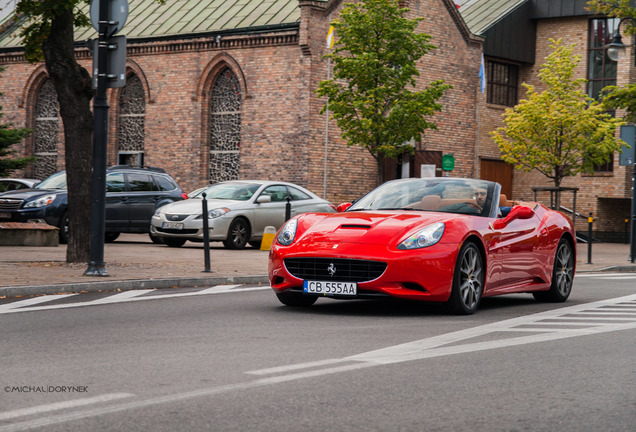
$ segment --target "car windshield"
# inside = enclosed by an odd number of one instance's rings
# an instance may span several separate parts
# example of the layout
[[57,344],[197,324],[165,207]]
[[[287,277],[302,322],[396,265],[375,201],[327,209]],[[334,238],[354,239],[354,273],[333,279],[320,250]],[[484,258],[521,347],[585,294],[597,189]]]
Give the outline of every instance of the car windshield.
[[55,189],[66,190],[67,188],[66,175],[64,171],[54,174],[47,178],[34,187],[40,189]]
[[221,183],[215,184],[201,191],[191,198],[198,199],[202,199],[202,194],[205,193],[207,199],[219,199],[243,201],[249,200],[259,188],[261,185],[254,183],[232,182],[228,182],[226,183]]
[[372,191],[353,204],[347,211],[385,210],[437,211],[441,212],[487,216],[491,214],[492,198],[495,191],[495,183],[482,180],[447,178],[441,178],[421,179],[417,178],[392,181],[383,184]]

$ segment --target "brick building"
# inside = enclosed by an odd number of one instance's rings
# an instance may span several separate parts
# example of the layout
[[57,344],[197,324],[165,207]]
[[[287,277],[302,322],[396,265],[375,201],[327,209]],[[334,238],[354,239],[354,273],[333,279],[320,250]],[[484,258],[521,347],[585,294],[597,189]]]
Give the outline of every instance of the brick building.
[[[378,184],[376,161],[363,149],[345,146],[334,124],[318,113],[324,102],[313,94],[320,80],[327,79],[326,37],[329,24],[342,7],[342,0],[167,0],[162,6],[151,0],[130,0],[128,20],[119,34],[127,35],[127,86],[108,90],[109,112],[108,164],[141,164],[166,168],[186,190],[209,183],[234,178],[284,179],[303,185],[336,203],[358,197]],[[440,130],[428,132],[416,145],[416,156],[392,170],[395,175],[416,173],[422,163],[440,163],[443,153],[455,154],[456,164],[453,176],[476,176],[476,159],[478,77],[483,39],[470,33],[453,0],[412,0],[402,2],[411,9],[411,15],[425,17],[419,29],[432,35],[432,43],[439,47],[422,59],[418,87],[440,78],[453,86],[441,101],[445,109],[433,117]],[[5,120],[35,130],[18,150],[22,155],[38,155],[38,162],[23,175],[41,178],[64,168],[64,146],[55,93],[43,66],[26,63],[16,25],[6,20],[0,39],[0,65],[7,69],[0,76]],[[84,41],[97,35],[92,28],[76,31],[78,61],[90,71],[92,59]]]
[[[534,85],[541,91],[541,84],[537,75],[544,60],[550,53],[549,39],[562,39],[566,45],[575,44],[574,52],[583,58],[576,71],[576,77],[588,79],[587,93],[596,98],[605,85],[624,85],[634,81],[636,74],[633,49],[623,61],[613,62],[607,56],[605,45],[610,42],[620,20],[597,16],[586,10],[586,0],[464,0],[460,9],[462,15],[472,32],[485,38],[484,47],[488,87],[480,103],[485,108],[480,110],[477,149],[479,163],[478,176],[497,180],[507,187],[507,193],[518,199],[536,199],[547,204],[551,201],[549,192],[532,189],[553,186],[552,181],[535,171],[528,173],[515,171],[501,159],[498,149],[488,133],[501,125],[505,108],[513,106],[524,96],[522,82]],[[576,196],[577,228],[583,231],[587,230],[587,216],[591,211],[595,220],[595,237],[608,241],[625,241],[626,221],[630,216],[632,173],[633,167],[620,166],[617,153],[609,163],[597,167],[593,175],[581,175],[563,180],[563,187],[578,188]],[[562,194],[561,205],[570,210],[574,208],[573,192],[565,190]],[[629,44],[627,36],[623,35],[625,43]]]
[[[108,162],[162,166],[187,189],[230,178],[278,178],[298,183],[336,203],[355,198],[377,185],[376,161],[363,149],[345,146],[334,123],[318,112],[325,102],[313,95],[318,83],[329,75],[325,39],[330,20],[336,18],[344,0],[167,0],[163,6],[151,0],[130,0],[130,15],[121,33],[127,36],[127,86],[109,90],[110,119]],[[504,162],[489,133],[501,125],[503,111],[523,97],[521,83],[538,84],[537,72],[548,52],[548,39],[561,37],[565,43],[576,43],[576,53],[583,57],[577,75],[590,80],[589,93],[595,97],[604,85],[633,82],[636,72],[633,60],[610,64],[603,49],[619,21],[595,16],[585,9],[586,0],[407,0],[401,2],[411,9],[411,15],[425,17],[419,29],[430,34],[437,48],[422,59],[418,87],[438,78],[454,86],[442,98],[443,111],[433,117],[440,130],[428,131],[416,147],[415,156],[385,164],[387,177],[419,176],[421,164],[440,166],[443,153],[455,155],[454,176],[480,177],[499,181],[513,199],[535,199],[533,188],[553,186],[548,179],[536,172],[517,172]],[[0,76],[4,120],[36,131],[19,149],[21,155],[39,155],[38,163],[22,175],[42,178],[64,167],[64,146],[54,93],[43,64],[32,65],[25,62],[17,29],[7,18],[0,25],[0,65],[7,69]],[[631,167],[619,166],[617,154],[611,162],[590,175],[567,179],[562,186],[577,188],[576,211],[583,216],[593,212],[598,238],[622,241],[630,209]],[[76,31],[77,57],[84,67],[91,68],[92,58],[83,41],[96,36],[92,28]],[[480,93],[479,70],[482,51],[485,57],[486,93]],[[574,209],[573,195],[569,192],[562,195],[562,206]],[[537,190],[536,199],[549,204],[550,194]],[[586,230],[586,218],[576,218],[579,230]]]

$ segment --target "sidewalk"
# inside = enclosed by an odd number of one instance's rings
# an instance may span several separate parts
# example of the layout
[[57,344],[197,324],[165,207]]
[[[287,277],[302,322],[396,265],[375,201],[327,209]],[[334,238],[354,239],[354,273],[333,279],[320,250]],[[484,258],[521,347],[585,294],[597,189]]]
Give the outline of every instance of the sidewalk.
[[0,298],[69,292],[98,291],[207,286],[218,284],[247,283],[267,283],[267,268],[268,252],[249,247],[239,251],[225,249],[221,242],[211,242],[210,247],[210,273],[205,272],[205,260],[203,244],[188,242],[181,248],[153,244],[146,234],[122,234],[116,241],[105,245],[104,254],[105,268],[109,276],[83,276],[88,264],[66,264],[66,244],[55,247],[11,246],[0,246]]
[[[205,272],[203,244],[188,242],[181,249],[152,244],[147,235],[123,234],[117,241],[105,245],[104,259],[108,276],[84,276],[87,264],[66,264],[66,247],[0,246],[0,298],[72,292],[191,287],[238,283],[267,284],[267,270],[268,252],[248,247],[241,251],[226,250],[219,241],[210,244],[210,273]],[[588,264],[588,244],[579,243],[577,249],[577,272],[620,271],[636,271],[636,265],[629,262],[629,244],[593,243],[591,264]]]

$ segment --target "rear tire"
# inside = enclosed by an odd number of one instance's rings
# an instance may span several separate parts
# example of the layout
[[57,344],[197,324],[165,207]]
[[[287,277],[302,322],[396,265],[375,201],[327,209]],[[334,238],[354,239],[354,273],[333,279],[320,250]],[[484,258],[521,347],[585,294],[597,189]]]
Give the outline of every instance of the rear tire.
[[280,293],[275,293],[280,302],[287,306],[294,307],[308,307],[312,305],[317,301],[317,297],[298,293],[293,293],[284,292]]
[[456,263],[453,278],[453,283],[451,295],[447,305],[452,313],[460,315],[469,315],[474,313],[478,309],[483,291],[484,279],[484,271],[483,260],[479,249],[473,242],[466,242],[460,250]]
[[171,247],[175,247],[175,248],[183,246],[187,240],[186,239],[174,238],[165,238],[164,241],[167,246]]
[[574,273],[574,256],[572,247],[569,241],[562,238],[559,243],[556,251],[552,276],[552,281],[549,291],[544,291],[534,292],[533,296],[537,301],[548,302],[562,302],[566,301],[570,294],[572,289]]

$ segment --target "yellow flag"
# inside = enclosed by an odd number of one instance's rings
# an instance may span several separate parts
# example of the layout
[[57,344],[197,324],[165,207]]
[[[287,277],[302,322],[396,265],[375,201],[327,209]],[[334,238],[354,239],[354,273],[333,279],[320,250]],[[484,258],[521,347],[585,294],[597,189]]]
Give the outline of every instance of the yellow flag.
[[334,27],[332,26],[330,26],[326,40],[327,44],[327,48],[329,49],[333,48],[334,42]]

